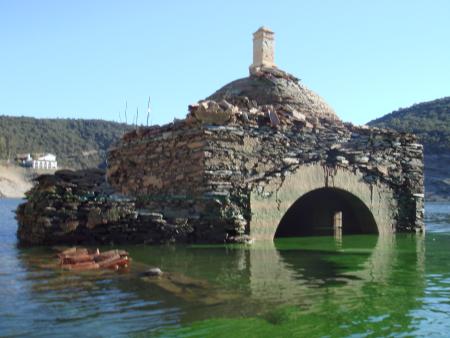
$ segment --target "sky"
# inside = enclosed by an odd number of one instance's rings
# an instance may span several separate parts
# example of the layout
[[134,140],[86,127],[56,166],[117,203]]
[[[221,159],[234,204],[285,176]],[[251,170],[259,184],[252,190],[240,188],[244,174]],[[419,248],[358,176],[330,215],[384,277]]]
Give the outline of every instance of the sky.
[[242,0],[208,1],[69,0],[0,0],[0,115],[69,118],[103,119],[123,122],[126,101],[128,123],[138,113],[138,123],[145,124],[148,96],[151,100],[150,124],[162,124],[186,116],[188,105],[203,99],[233,80],[247,76],[252,59],[252,33],[263,25],[275,31],[275,62],[278,67],[300,78],[303,83],[324,98],[344,121],[362,124],[402,107],[450,95],[450,0],[384,0],[246,1]]

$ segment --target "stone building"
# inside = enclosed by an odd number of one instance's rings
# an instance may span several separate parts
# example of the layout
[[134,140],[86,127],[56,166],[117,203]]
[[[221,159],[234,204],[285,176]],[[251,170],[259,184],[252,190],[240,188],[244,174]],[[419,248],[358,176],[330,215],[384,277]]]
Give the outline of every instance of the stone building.
[[423,150],[414,135],[342,122],[330,106],[293,76],[277,68],[274,59],[274,33],[262,27],[254,35],[254,54],[249,76],[229,83],[204,100],[190,106],[187,118],[166,125],[140,128],[126,134],[109,153],[107,170],[58,171],[53,175],[42,175],[36,178],[36,184],[27,194],[27,201],[17,208],[18,236],[22,244],[87,243],[150,243],[195,241],[200,242],[246,241],[286,236],[333,235],[364,233],[392,234],[396,232],[423,232],[424,228]]
[[25,158],[20,159],[22,165],[26,167],[29,167],[35,169],[57,169],[58,167],[55,155],[48,153],[44,154],[40,154],[35,156],[37,158],[33,158],[30,154],[26,154]]
[[180,220],[192,228],[191,239],[198,241],[220,241],[239,238],[246,235],[256,239],[271,239],[277,236],[365,233],[391,234],[398,231],[419,232],[424,231],[423,214],[424,201],[422,145],[417,143],[415,136],[384,129],[372,128],[342,122],[331,107],[321,98],[302,84],[298,79],[275,66],[273,32],[263,27],[253,34],[253,60],[249,76],[229,83],[204,100],[190,107],[186,119],[165,125],[137,129],[125,135],[108,156],[107,182],[118,192],[135,199],[138,216],[156,212],[168,219]]

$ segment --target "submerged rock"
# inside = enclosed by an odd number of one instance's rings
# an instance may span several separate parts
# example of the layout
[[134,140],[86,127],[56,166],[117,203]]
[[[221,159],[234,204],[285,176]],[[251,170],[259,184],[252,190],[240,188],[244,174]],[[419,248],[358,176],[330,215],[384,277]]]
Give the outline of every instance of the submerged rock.
[[154,276],[161,276],[163,273],[160,268],[156,267],[152,268],[151,268],[142,273],[143,276],[151,277]]

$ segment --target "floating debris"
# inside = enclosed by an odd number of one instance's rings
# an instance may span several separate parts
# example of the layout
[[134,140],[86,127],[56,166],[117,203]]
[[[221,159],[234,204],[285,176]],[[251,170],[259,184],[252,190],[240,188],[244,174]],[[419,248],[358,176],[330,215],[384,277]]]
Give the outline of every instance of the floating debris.
[[130,260],[128,252],[121,250],[112,250],[101,252],[97,248],[95,251],[91,251],[85,248],[72,247],[57,254],[61,268],[69,270],[84,270],[107,269],[117,270],[121,269],[125,269],[129,267],[131,259]]

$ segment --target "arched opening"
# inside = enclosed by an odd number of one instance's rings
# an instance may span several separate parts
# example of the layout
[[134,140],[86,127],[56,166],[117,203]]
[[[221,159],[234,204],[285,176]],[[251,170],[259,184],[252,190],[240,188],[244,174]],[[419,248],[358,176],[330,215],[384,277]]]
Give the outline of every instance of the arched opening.
[[354,234],[378,233],[377,226],[373,216],[371,212],[365,204],[356,196],[344,190],[335,188],[321,188],[312,191],[304,195],[295,202],[288,210],[281,220],[275,233],[275,237],[289,237],[310,236]]

